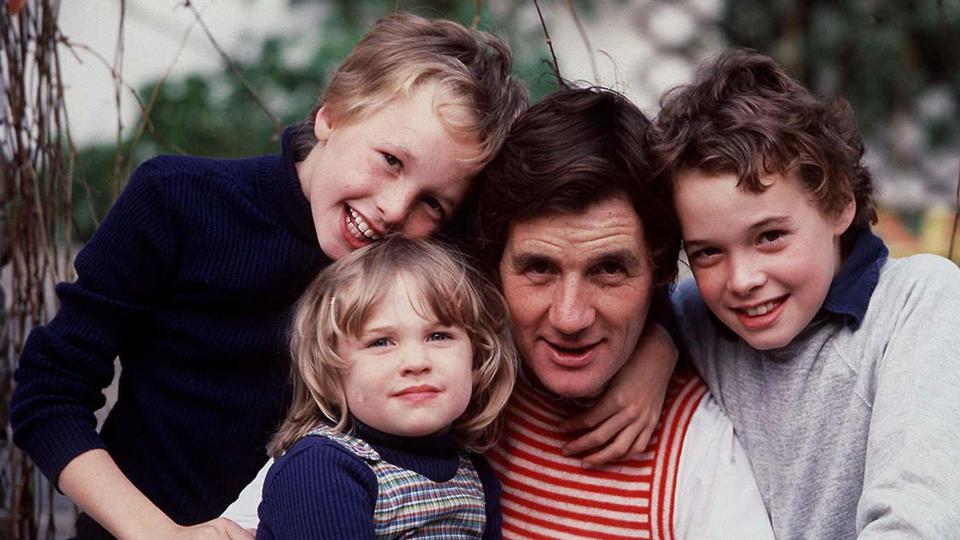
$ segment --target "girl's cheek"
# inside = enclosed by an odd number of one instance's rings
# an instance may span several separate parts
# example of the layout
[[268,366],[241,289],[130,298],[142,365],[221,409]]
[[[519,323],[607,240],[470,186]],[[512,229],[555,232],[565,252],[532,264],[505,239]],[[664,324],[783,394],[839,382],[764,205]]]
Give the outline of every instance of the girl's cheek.
[[417,209],[413,212],[408,219],[402,231],[405,237],[414,239],[427,237],[436,232],[439,228],[440,224],[429,216],[426,211]]

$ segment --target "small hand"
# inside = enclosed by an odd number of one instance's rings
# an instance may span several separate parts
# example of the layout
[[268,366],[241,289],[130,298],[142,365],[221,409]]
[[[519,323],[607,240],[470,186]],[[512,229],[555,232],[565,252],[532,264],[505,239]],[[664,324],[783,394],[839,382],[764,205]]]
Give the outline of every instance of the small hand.
[[574,455],[594,451],[582,458],[581,465],[587,469],[623,459],[637,459],[642,455],[659,421],[667,386],[677,361],[678,353],[672,339],[664,329],[655,323],[649,323],[645,329],[634,352],[623,367],[612,380],[598,403],[585,413],[569,419],[562,424],[561,428],[568,432],[591,430],[564,446],[563,451],[566,455]]
[[162,537],[179,540],[251,540],[255,538],[255,530],[247,530],[231,520],[224,518],[217,518],[210,521],[191,526],[177,526],[174,530],[164,533]]

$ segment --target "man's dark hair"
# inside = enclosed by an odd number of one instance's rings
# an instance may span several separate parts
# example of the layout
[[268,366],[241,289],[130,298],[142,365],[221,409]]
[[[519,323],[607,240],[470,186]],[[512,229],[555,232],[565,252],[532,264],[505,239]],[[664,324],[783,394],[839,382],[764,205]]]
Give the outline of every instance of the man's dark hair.
[[676,276],[680,237],[672,202],[672,191],[667,182],[656,182],[652,175],[658,168],[650,151],[653,134],[651,123],[635,105],[619,93],[599,87],[585,88],[566,87],[544,98],[521,115],[512,127],[500,152],[485,169],[474,228],[480,259],[493,279],[498,281],[498,267],[511,226],[515,223],[556,213],[580,213],[597,202],[624,195],[631,203],[642,223],[657,286],[652,307],[657,312],[667,305],[667,293]]
[[665,169],[663,179],[673,183],[684,170],[699,170],[709,173],[732,173],[737,175],[741,189],[757,194],[767,188],[762,176],[777,173],[793,173],[825,215],[838,215],[853,198],[857,207],[852,225],[844,235],[846,240],[877,220],[871,175],[862,162],[864,147],[849,105],[839,98],[826,105],[790,76],[771,58],[749,50],[729,50],[702,67],[694,83],[678,87],[664,95],[657,121],[661,136],[656,151]]

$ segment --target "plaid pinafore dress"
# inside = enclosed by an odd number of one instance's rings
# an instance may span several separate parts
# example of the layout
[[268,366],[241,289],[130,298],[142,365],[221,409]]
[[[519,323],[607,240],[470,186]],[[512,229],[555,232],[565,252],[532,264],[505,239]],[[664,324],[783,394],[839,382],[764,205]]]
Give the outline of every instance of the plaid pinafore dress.
[[336,442],[367,463],[377,477],[379,491],[372,520],[377,538],[441,539],[464,538],[481,538],[486,520],[483,488],[477,472],[470,459],[461,452],[459,469],[452,478],[444,482],[436,482],[414,471],[401,468],[386,461],[365,441],[355,436],[337,432],[326,426],[322,426],[308,433],[308,436],[322,436]]

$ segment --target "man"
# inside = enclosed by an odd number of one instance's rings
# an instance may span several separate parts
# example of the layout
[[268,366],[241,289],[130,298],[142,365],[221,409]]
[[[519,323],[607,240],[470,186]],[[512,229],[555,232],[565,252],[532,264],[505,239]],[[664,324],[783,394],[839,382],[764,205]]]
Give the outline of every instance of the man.
[[[665,333],[653,324],[645,331],[648,312],[658,318],[669,308],[667,293],[676,273],[680,238],[668,192],[653,192],[649,147],[650,123],[624,96],[603,89],[561,89],[525,112],[515,123],[500,154],[488,167],[480,196],[477,229],[479,256],[504,292],[510,311],[513,335],[525,369],[508,407],[504,437],[486,454],[502,483],[503,535],[515,538],[774,538],[749,463],[732,430],[698,377],[680,370],[670,380],[659,426],[641,458],[601,468],[585,468],[577,456],[564,456],[562,447],[576,439],[558,425],[584,411],[622,368],[642,340],[664,340]],[[256,509],[268,464],[224,515],[246,527],[256,528]]]
[[572,88],[559,91],[532,107],[515,123],[500,155],[487,167],[479,214],[480,257],[501,287],[510,309],[513,336],[525,369],[508,409],[505,437],[487,455],[502,482],[503,533],[505,537],[702,538],[727,537],[772,538],[769,522],[746,456],[734,437],[730,421],[722,415],[699,378],[682,368],[671,378],[659,426],[641,458],[598,469],[587,469],[561,449],[572,437],[557,426],[590,405],[622,368],[644,335],[648,313],[656,320],[666,315],[668,289],[676,275],[679,235],[668,193],[652,182],[654,166],[649,160],[650,123],[628,99],[609,90]]

